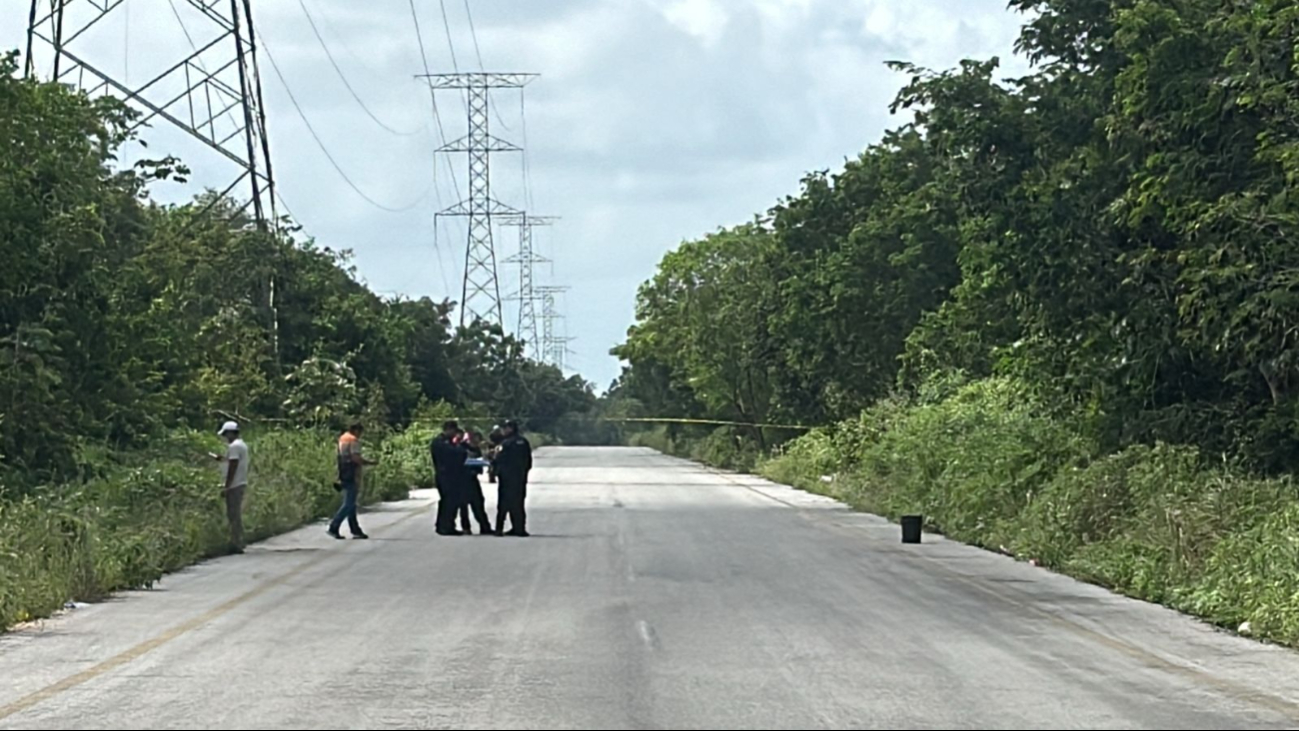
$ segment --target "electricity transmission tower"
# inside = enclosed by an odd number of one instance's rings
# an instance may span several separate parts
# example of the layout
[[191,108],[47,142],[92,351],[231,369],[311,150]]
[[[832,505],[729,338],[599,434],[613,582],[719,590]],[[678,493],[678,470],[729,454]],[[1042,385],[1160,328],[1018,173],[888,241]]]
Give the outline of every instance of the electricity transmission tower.
[[536,78],[536,74],[514,73],[468,72],[424,75],[433,90],[458,90],[465,93],[467,117],[467,135],[438,149],[443,153],[466,153],[468,158],[468,197],[435,215],[468,218],[468,235],[461,303],[461,326],[476,319],[504,325],[493,237],[493,218],[518,218],[522,212],[495,199],[491,191],[490,162],[492,153],[522,151],[520,147],[489,134],[490,91],[496,89],[521,89]]
[[[250,198],[239,213],[251,206],[253,220],[263,229],[276,220],[274,186],[250,0],[176,0],[173,10],[190,51],[176,53],[168,62],[154,63],[141,74],[142,82],[130,83],[129,74],[110,73],[101,58],[108,17],[128,13],[127,0],[31,0],[27,38],[26,75],[36,76],[36,47],[53,51],[50,79],[80,88],[92,96],[107,95],[117,96],[142,113],[134,123],[135,130],[160,118],[188,134],[234,165],[237,177],[221,191],[220,201],[242,184],[249,185]],[[155,35],[142,40],[153,52],[173,46]],[[129,33],[129,15],[123,18]],[[187,26],[181,9],[191,21]]]
[[574,339],[559,334],[556,326],[564,317],[556,308],[556,295],[568,291],[569,287],[563,286],[536,286],[534,290],[543,304],[541,316],[542,322],[541,360],[555,366],[562,371],[565,366],[565,357],[568,351],[567,344]]
[[517,335],[525,339],[528,347],[532,349],[534,356],[543,357],[542,342],[539,337],[536,304],[540,299],[534,288],[534,265],[551,261],[536,253],[533,244],[533,228],[539,226],[551,226],[557,218],[553,217],[534,216],[524,213],[515,221],[511,221],[507,225],[519,227],[519,248],[516,254],[506,259],[505,263],[515,264],[519,265],[519,291],[511,300],[520,302]]

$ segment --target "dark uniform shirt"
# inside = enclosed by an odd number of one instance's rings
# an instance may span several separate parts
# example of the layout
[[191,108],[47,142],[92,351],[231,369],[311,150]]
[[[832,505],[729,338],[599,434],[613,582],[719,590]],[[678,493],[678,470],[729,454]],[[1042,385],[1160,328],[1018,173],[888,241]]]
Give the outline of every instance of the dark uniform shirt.
[[434,469],[439,481],[445,480],[458,481],[463,475],[468,452],[464,446],[455,443],[444,435],[440,435],[430,444],[430,451]]
[[530,442],[520,434],[504,438],[494,463],[495,471],[500,479],[514,481],[526,481],[527,476],[532,468],[532,452]]

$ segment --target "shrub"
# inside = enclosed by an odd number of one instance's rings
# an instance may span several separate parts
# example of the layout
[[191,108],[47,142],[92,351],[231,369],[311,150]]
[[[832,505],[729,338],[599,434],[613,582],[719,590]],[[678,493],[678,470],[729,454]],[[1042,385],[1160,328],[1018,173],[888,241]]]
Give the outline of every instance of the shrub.
[[[1029,391],[1011,380],[991,379],[954,388],[942,397],[921,398],[909,405],[890,401],[872,408],[856,420],[809,432],[761,464],[761,472],[772,479],[834,495],[866,509],[892,516],[922,511],[932,524],[962,540],[989,547],[1007,547],[1015,554],[1144,600],[1163,603],[1233,629],[1248,620],[1255,635],[1299,646],[1299,491],[1291,479],[1258,479],[1228,465],[1208,466],[1195,448],[1162,444],[1138,445],[1099,458],[1075,421],[1047,413]],[[838,475],[833,484],[820,481],[824,474]]]
[[440,431],[428,422],[420,421],[413,424],[404,431],[384,441],[379,451],[380,464],[370,472],[382,486],[381,495],[386,499],[392,499],[403,490],[414,488],[426,489],[434,486],[433,474],[428,446]]
[[758,462],[760,454],[754,443],[748,438],[748,434],[736,428],[723,426],[715,429],[702,438],[690,444],[688,454],[689,458],[718,468],[746,472],[752,469]]
[[[102,449],[84,449],[79,457],[84,482],[40,488],[19,499],[0,499],[0,628],[50,614],[69,600],[94,600],[121,589],[152,586],[162,575],[226,550],[228,534],[217,466],[204,458],[205,453],[221,449],[216,436],[183,431],[159,440],[147,452],[115,453]],[[333,433],[303,430],[255,430],[246,435],[253,453],[244,522],[249,540],[259,540],[289,530],[336,511],[340,497],[332,487],[336,476],[335,439]],[[405,498],[412,473],[399,463],[392,468],[375,469],[367,476],[364,499],[368,501]],[[405,445],[421,441],[419,433],[392,436],[376,451],[406,454]]]
[[852,463],[846,487],[855,504],[893,516],[908,513],[922,513],[931,526],[974,544],[996,546],[1008,536],[1007,522],[1013,520],[1060,467],[1081,462],[1090,446],[1073,430],[1047,414],[1030,391],[1010,379],[990,379],[965,386],[948,399],[903,410],[890,403],[884,413],[865,418],[867,440]]

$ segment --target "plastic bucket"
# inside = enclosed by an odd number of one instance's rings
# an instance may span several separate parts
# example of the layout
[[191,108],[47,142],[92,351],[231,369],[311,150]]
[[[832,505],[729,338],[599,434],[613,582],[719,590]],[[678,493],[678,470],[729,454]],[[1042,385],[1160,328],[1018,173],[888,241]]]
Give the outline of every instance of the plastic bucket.
[[902,539],[903,544],[918,544],[922,542],[923,522],[923,516],[919,515],[909,515],[901,517]]

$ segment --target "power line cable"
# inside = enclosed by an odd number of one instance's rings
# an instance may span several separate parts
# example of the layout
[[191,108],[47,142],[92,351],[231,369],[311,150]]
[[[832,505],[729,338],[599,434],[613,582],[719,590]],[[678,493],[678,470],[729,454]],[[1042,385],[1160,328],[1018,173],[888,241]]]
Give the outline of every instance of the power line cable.
[[123,24],[123,61],[124,67],[123,72],[125,84],[129,85],[130,73],[129,54],[131,17],[130,16],[130,4],[123,8],[124,19]]
[[469,0],[464,0],[464,4],[475,51],[480,71],[485,71],[483,60],[476,32]]
[[338,63],[318,27],[304,0],[297,0],[316,38],[334,70],[353,99],[370,118],[376,124],[390,133],[400,136],[411,136],[418,134],[421,130],[406,132],[395,129],[381,120],[362,99],[352,85]]
[[[197,46],[184,21],[175,3],[175,0],[168,0],[172,12],[178,23],[192,50],[197,50]],[[199,59],[200,65],[202,65],[202,60]]]
[[521,88],[519,92],[520,106],[520,114],[523,146],[522,157],[525,198],[528,210],[534,210],[531,178],[529,153],[530,147],[528,142],[525,94]]
[[449,294],[453,291],[446,274],[446,267],[444,261],[443,252],[439,238],[439,227],[440,219],[435,216],[434,225],[434,247],[438,257],[438,269],[442,281],[444,292]]
[[[477,61],[480,72],[485,72],[485,67],[469,0],[464,0],[464,6]],[[504,120],[494,103],[491,108],[496,119],[503,129],[508,132],[512,131],[511,127]]]
[[301,227],[303,223],[294,213],[282,195],[281,191],[277,188],[274,193],[275,197],[279,200],[280,204],[288,215],[289,219],[292,220],[295,225]]
[[[425,74],[430,75],[431,71],[416,6],[414,0],[408,0],[422,64]],[[438,232],[438,220],[435,216],[434,227],[434,247],[439,263],[439,272],[443,279],[444,289],[447,293],[451,292],[450,284],[446,279],[444,253],[440,244]],[[428,86],[432,111],[442,145],[446,145],[446,134],[437,101],[436,92],[430,83]],[[448,172],[451,176],[454,192],[459,190],[454,167],[449,158],[445,160]],[[435,150],[434,171],[434,190],[440,199],[438,186],[436,154]]]
[[460,72],[446,7],[445,0],[439,0],[439,4],[441,11],[441,15],[448,45],[450,51],[453,69],[457,74]]
[[[460,70],[452,32],[445,0],[439,0],[439,4],[444,31],[454,71],[459,74]],[[461,96],[462,103],[468,115],[469,103],[467,92]]]
[[262,39],[262,47],[271,63],[272,68],[288,96],[291,102],[316,144],[334,169],[349,187],[360,197],[378,209],[394,213],[401,213],[412,209],[424,202],[429,196],[430,190],[426,190],[419,198],[407,205],[399,207],[388,206],[376,200],[364,192],[347,174],[326,146],[298,101],[280,68],[265,38]]
[[350,44],[346,35],[340,32],[330,19],[329,13],[317,7],[317,20],[323,25],[327,35],[332,36],[335,48],[342,47],[354,66],[364,69],[371,77],[383,77],[387,75],[385,71],[378,71],[370,65],[362,54],[358,54],[354,47]]
[[[417,38],[423,68],[426,75],[431,75],[431,68],[429,64],[416,7],[415,0],[409,0],[409,6],[411,11],[414,28]],[[436,93],[432,86],[428,85],[432,110],[438,129],[439,136],[442,144],[446,145],[446,134],[437,102]],[[447,163],[448,171],[452,178],[454,189],[459,190],[454,168],[448,158]]]

